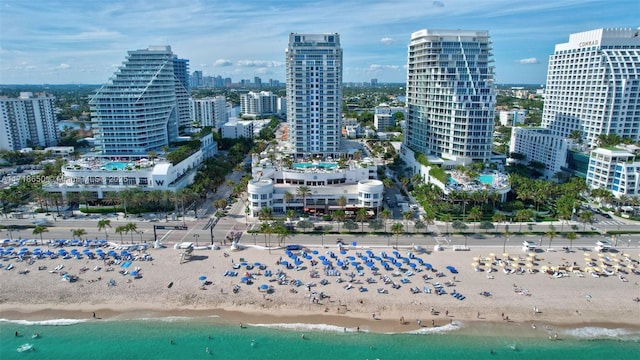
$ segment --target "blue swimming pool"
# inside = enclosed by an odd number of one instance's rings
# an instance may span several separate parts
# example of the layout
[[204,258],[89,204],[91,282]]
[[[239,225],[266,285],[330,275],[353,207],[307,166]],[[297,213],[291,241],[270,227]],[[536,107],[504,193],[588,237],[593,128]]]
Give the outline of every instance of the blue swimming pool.
[[479,181],[484,184],[491,185],[493,184],[494,180],[494,176],[492,175],[480,175],[478,178]]
[[127,162],[117,161],[113,161],[115,162],[110,162],[104,165],[103,167],[108,170],[113,170],[114,168],[117,170],[123,170],[127,167],[129,163]]
[[324,162],[314,163],[308,162],[306,163],[299,163],[293,164],[293,167],[297,169],[319,168],[330,169],[336,168],[337,164],[335,163],[330,163]]

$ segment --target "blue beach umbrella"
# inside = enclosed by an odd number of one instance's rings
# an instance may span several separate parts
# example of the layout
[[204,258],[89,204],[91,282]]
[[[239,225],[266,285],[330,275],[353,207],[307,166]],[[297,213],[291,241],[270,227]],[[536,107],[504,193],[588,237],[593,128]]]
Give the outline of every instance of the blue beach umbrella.
[[417,264],[415,263],[410,263],[409,265],[410,267],[415,269],[417,266]]
[[429,263],[425,263],[423,264],[427,270],[431,270],[432,269],[432,265]]
[[318,251],[317,250],[313,250],[312,253],[312,254],[317,255],[318,253]]
[[324,260],[322,263],[323,265],[327,266],[331,263],[327,260]]
[[203,281],[207,279],[207,277],[203,275],[203,276],[198,277],[199,282],[200,281]]
[[342,251],[341,249],[340,254],[343,255],[347,254],[347,251],[343,250]]
[[263,284],[261,285],[260,286],[260,290],[268,290],[269,287],[267,286],[269,285]]

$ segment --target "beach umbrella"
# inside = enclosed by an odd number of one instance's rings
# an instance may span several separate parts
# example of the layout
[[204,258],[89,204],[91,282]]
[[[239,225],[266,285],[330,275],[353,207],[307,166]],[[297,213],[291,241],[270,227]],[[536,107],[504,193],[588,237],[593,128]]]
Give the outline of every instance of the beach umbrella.
[[414,269],[418,266],[417,265],[416,263],[410,263],[409,266]]
[[203,275],[203,276],[198,277],[199,282],[200,281],[203,281],[207,279],[207,277]]
[[525,265],[527,266],[525,267],[532,268],[533,266],[533,264],[529,263]]
[[288,261],[282,260],[284,261],[280,261],[280,264],[283,265],[287,266],[288,265]]
[[374,263],[370,261],[368,261],[367,263],[366,261],[366,266],[371,267],[375,264]]
[[432,269],[432,265],[429,263],[425,263],[424,262],[423,267],[424,265],[427,270],[431,270]]
[[264,284],[261,284],[259,288],[264,291],[268,290],[269,286],[268,288],[268,285]]
[[341,267],[345,264],[340,260],[337,260],[337,265]]
[[298,259],[295,260],[295,265],[298,266],[302,264],[303,262],[302,260]]
[[355,260],[355,257],[353,256],[348,256],[347,259],[351,260]]
[[342,250],[341,249],[340,254],[343,255],[347,254],[347,251],[346,250]]
[[262,265],[260,262],[254,262],[254,264],[253,265],[258,267]]
[[310,260],[312,260],[312,256],[311,255],[307,255],[305,258],[305,259]]
[[331,265],[329,264],[331,263],[327,260],[323,260],[322,264],[325,266]]
[[323,255],[322,255],[318,257],[320,260],[326,260],[326,257]]
[[246,283],[248,281],[248,277],[242,277],[241,280],[242,283]]

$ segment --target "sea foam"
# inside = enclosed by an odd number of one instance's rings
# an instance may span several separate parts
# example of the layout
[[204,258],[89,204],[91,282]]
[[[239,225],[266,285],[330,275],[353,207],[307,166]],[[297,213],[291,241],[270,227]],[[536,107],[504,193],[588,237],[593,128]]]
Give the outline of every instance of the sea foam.
[[560,330],[560,334],[567,336],[574,337],[580,339],[594,340],[599,339],[610,339],[630,341],[640,341],[640,330],[635,330],[620,328],[585,327],[580,328]]
[[0,322],[5,322],[22,325],[30,325],[53,326],[64,326],[77,324],[82,323],[88,321],[83,319],[57,319],[37,321],[19,320],[0,319]]
[[[260,327],[280,329],[295,330],[323,331],[328,332],[355,332],[358,330],[355,328],[348,328],[325,324],[316,324],[294,323],[276,323],[272,324],[246,324],[255,327]],[[363,332],[365,330],[360,330]]]

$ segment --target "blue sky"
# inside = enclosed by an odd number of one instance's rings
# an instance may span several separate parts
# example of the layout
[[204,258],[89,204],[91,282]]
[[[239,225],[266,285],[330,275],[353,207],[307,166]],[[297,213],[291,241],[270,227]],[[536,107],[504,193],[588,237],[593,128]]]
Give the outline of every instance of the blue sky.
[[219,75],[232,78],[234,82],[259,76],[265,81],[271,78],[284,81],[284,55],[289,33],[340,33],[344,55],[344,82],[368,81],[375,77],[381,82],[404,82],[406,78],[407,47],[412,32],[424,29],[459,29],[488,30],[493,42],[496,82],[541,84],[545,82],[548,56],[553,53],[555,44],[568,41],[568,34],[603,27],[640,27],[640,0],[407,0],[398,2],[370,0],[259,0],[230,1],[206,0],[126,0],[0,0],[0,84],[28,84],[105,83],[123,61],[128,50],[146,48],[150,45],[171,45],[175,54],[190,61],[190,70],[202,70],[205,75]]

